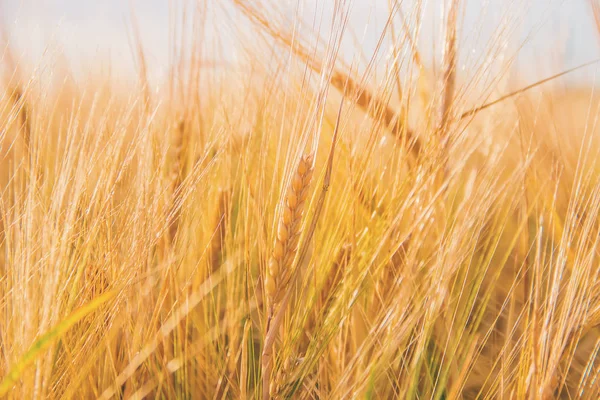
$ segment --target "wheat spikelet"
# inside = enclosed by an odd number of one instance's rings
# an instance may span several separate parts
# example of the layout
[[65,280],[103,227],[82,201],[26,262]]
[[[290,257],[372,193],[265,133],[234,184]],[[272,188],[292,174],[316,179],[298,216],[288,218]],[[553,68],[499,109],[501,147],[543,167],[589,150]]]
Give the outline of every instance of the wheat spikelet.
[[84,278],[85,288],[89,293],[90,298],[92,299],[104,293],[109,290],[110,286],[110,280],[108,275],[103,266],[97,263],[91,263],[85,267],[84,272]]
[[220,189],[218,201],[216,208],[215,217],[213,225],[213,235],[211,240],[209,249],[210,253],[208,258],[211,265],[211,270],[214,271],[219,267],[221,263],[224,239],[227,231],[228,217],[228,205],[231,193],[229,189]]
[[289,356],[281,366],[274,379],[271,383],[269,389],[270,394],[273,399],[290,398],[286,396],[286,392],[290,390],[295,383],[294,368],[301,364],[302,359],[294,356]]
[[334,262],[328,273],[320,294],[320,299],[324,313],[328,310],[334,300],[333,296],[336,288],[345,274],[346,268],[350,260],[352,252],[352,245],[349,243],[345,243],[338,251]]
[[301,231],[302,219],[304,208],[313,171],[312,163],[313,159],[312,154],[302,157],[287,190],[277,231],[277,235],[266,275],[265,286],[269,304],[272,309],[280,301],[291,276],[290,268],[296,254]]
[[28,103],[25,96],[27,88],[23,84],[21,74],[10,45],[8,43],[8,35],[4,30],[0,30],[0,43],[4,48],[3,60],[7,66],[7,71],[13,71],[13,76],[8,78],[6,82],[9,90],[8,97],[12,103],[19,121],[19,129],[22,136],[25,151],[28,156],[31,150],[31,144],[32,140],[31,133],[30,119]]
[[25,150],[29,153],[31,148],[31,129],[29,119],[29,114],[26,100],[25,99],[24,91],[18,86],[15,86],[12,91],[10,97],[12,100],[16,109],[18,110],[20,129],[22,133],[25,146]]
[[394,250],[389,260],[383,270],[380,278],[376,283],[375,296],[380,299],[387,299],[396,286],[397,289],[399,282],[399,275],[401,274],[406,281],[410,281],[412,277],[412,274],[408,268],[402,271],[407,261],[406,259],[410,244],[410,235]]

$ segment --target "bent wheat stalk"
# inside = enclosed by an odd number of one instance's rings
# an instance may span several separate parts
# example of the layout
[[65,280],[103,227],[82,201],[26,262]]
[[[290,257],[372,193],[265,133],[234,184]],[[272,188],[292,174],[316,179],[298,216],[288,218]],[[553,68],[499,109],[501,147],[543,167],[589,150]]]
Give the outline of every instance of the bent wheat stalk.
[[[330,83],[345,97],[355,96],[357,105],[373,119],[378,120],[382,118],[386,126],[396,138],[405,138],[411,152],[416,158],[421,152],[422,144],[418,136],[404,124],[404,120],[399,113],[395,111],[383,100],[376,96],[363,86],[353,81],[348,74],[336,68],[330,76]],[[266,32],[279,43],[289,48],[293,54],[305,62],[307,67],[320,74],[323,69],[323,63],[314,52],[296,40],[293,35],[282,30],[272,24],[266,16],[261,13],[258,8],[246,0],[234,0],[234,4],[246,15],[251,22]],[[346,81],[348,86],[346,91]]]

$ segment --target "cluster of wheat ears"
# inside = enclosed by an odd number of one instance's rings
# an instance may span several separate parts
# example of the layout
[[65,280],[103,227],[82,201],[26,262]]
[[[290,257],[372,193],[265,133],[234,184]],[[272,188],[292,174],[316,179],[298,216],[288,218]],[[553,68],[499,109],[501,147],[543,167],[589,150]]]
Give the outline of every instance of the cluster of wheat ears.
[[[530,84],[517,84],[506,78],[520,46],[512,53],[502,36],[516,19],[508,14],[483,54],[472,56],[458,74],[460,29],[465,2],[445,0],[439,67],[427,66],[418,47],[423,1],[407,6],[393,0],[375,53],[345,64],[339,50],[352,31],[348,24],[351,3],[334,1],[331,18],[303,26],[300,6],[291,18],[274,2],[232,0],[226,7],[227,15],[247,22],[226,24],[236,39],[236,65],[209,65],[222,44],[205,30],[211,3],[191,2],[173,22],[171,64],[166,85],[153,85],[147,54],[137,29],[133,34],[138,79],[123,85],[107,71],[90,70],[84,80],[71,73],[56,51],[48,51],[52,67],[27,68],[3,34],[3,91],[0,100],[0,398],[338,399],[357,398],[464,399],[596,399],[600,397],[600,137],[596,122],[600,107],[592,88],[570,89],[555,84],[569,70]],[[325,35],[314,35],[316,25],[328,27]],[[592,7],[600,27],[600,7]]]

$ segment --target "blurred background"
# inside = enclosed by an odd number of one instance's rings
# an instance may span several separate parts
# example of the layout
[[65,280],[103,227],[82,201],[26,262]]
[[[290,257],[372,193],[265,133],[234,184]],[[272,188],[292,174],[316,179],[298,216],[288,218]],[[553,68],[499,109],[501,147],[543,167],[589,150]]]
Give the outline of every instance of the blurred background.
[[[34,65],[41,63],[49,53],[64,55],[75,72],[94,66],[111,69],[112,74],[127,76],[135,73],[134,27],[137,26],[148,64],[150,79],[163,79],[167,73],[173,48],[169,45],[177,41],[181,46],[181,31],[176,41],[173,27],[195,15],[194,7],[202,9],[201,27],[192,28],[190,23],[188,42],[193,35],[202,35],[205,44],[204,57],[217,65],[227,65],[240,56],[235,42],[251,39],[252,30],[243,31],[250,25],[229,1],[123,0],[0,0],[0,14],[4,32],[18,57]],[[464,71],[488,55],[491,47],[505,50],[493,56],[516,60],[512,67],[528,79],[539,79],[600,57],[599,42],[590,0],[463,0],[461,4],[459,67]],[[402,14],[411,26],[415,26],[414,0],[355,0],[347,2],[351,8],[348,30],[342,50],[342,57],[348,62],[369,60],[375,50],[393,2],[400,12],[395,14],[398,22]],[[438,65],[441,57],[441,35],[443,0],[420,0],[423,6],[421,30],[418,37],[418,46],[427,65]],[[326,34],[335,0],[285,0],[278,3],[290,19],[299,14],[315,32]],[[560,81],[574,84],[595,84],[597,65],[576,71]]]

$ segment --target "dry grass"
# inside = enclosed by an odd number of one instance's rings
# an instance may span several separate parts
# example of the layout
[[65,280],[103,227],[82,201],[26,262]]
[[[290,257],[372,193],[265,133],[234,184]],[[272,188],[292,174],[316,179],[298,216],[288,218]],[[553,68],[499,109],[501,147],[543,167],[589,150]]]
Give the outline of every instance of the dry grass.
[[[348,35],[348,4],[336,1],[330,36],[322,40],[306,33],[296,15],[290,20],[274,3],[234,1],[237,13],[256,30],[252,40],[240,40],[238,65],[220,70],[204,68],[201,53],[178,58],[164,90],[150,90],[148,58],[135,28],[139,79],[126,86],[93,71],[80,83],[57,66],[54,83],[41,85],[41,78],[10,58],[0,103],[0,398],[242,398],[344,399],[349,398],[436,398],[597,399],[600,395],[600,171],[599,100],[591,88],[574,89],[553,85],[559,77],[502,89],[476,85],[490,72],[478,67],[458,73],[462,1],[448,1],[443,56],[437,76],[417,50],[421,1],[405,12],[393,1],[382,39],[394,34],[391,50],[379,48],[362,69],[343,62],[339,54],[343,36]],[[484,66],[502,58],[494,41]],[[189,13],[201,23],[208,15],[201,5]],[[501,81],[509,66],[502,64],[496,81]],[[202,86],[202,97],[190,88]]]

